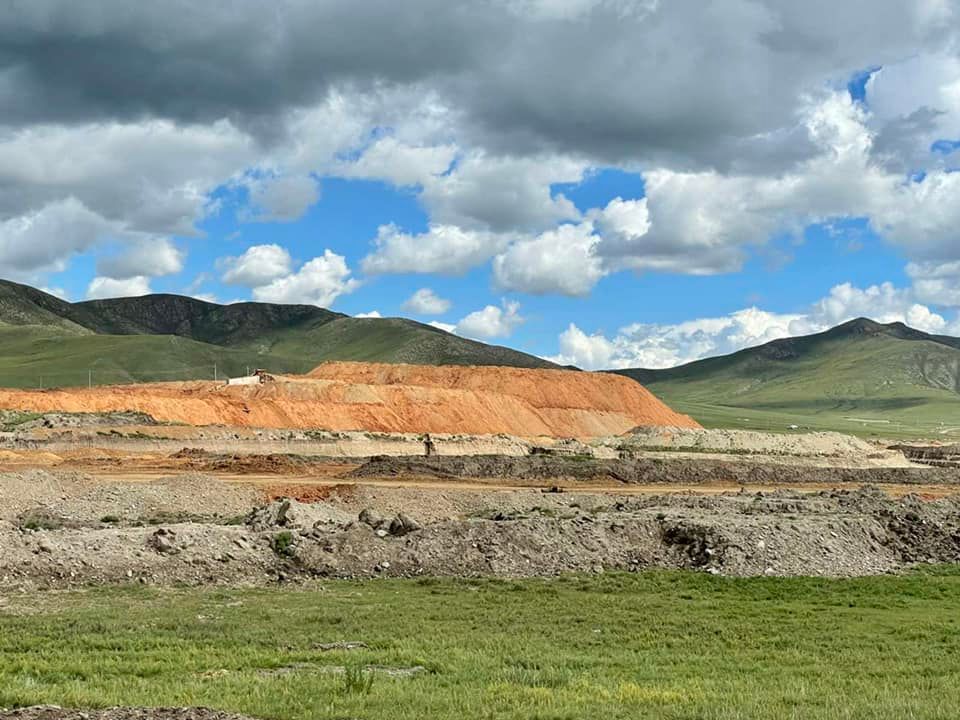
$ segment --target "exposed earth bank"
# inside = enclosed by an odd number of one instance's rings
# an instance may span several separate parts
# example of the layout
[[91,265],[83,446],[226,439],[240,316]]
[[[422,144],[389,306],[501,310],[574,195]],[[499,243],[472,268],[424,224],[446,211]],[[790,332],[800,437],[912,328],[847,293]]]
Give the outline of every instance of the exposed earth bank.
[[305,376],[277,376],[262,384],[230,386],[211,382],[167,383],[38,391],[0,390],[0,409],[48,413],[143,413],[160,422],[241,427],[323,429],[336,431],[361,430],[380,432],[510,434],[518,436],[591,437],[622,434],[638,426],[699,427],[694,420],[673,411],[636,382],[617,375],[554,370],[529,370],[500,367],[433,367],[355,363],[327,363]]
[[[677,494],[636,496],[583,492],[507,491],[382,491],[375,487],[335,486],[323,500],[306,505],[292,500],[252,501],[247,488],[232,486],[232,492],[217,493],[218,480],[199,477],[154,484],[83,487],[84,480],[38,471],[20,481],[21,488],[44,488],[50,501],[42,505],[4,500],[5,519],[0,520],[0,590],[134,582],[153,585],[260,585],[319,577],[438,576],[548,576],[566,572],[634,571],[649,568],[685,568],[725,575],[795,575],[858,576],[895,571],[918,562],[960,562],[960,497],[926,501],[915,495],[894,500],[876,488],[805,493],[787,490],[710,496]],[[14,487],[11,477],[0,477],[3,487]]]

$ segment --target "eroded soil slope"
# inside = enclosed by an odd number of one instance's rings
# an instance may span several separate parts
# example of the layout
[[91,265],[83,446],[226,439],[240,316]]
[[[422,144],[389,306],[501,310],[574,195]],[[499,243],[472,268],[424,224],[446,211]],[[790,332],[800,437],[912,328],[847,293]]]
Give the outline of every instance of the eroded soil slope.
[[616,375],[547,370],[528,370],[498,367],[431,367],[353,363],[324,363],[307,376],[283,376],[259,386],[230,386],[208,382],[174,383],[37,391],[0,390],[0,408],[37,412],[143,412],[159,421],[200,425],[428,433],[509,434],[520,436],[590,437],[621,434],[641,425],[698,427],[691,418],[674,412],[636,382]]

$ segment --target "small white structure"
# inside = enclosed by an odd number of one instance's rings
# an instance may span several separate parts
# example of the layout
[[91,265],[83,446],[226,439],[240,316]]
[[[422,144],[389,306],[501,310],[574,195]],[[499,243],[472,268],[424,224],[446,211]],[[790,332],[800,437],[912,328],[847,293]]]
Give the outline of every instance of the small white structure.
[[245,377],[233,378],[228,378],[227,384],[231,386],[259,385],[262,381],[258,376],[243,376]]
[[269,374],[266,370],[260,369],[256,369],[251,375],[235,378],[228,379],[227,386],[250,386],[263,384],[274,380],[273,376]]

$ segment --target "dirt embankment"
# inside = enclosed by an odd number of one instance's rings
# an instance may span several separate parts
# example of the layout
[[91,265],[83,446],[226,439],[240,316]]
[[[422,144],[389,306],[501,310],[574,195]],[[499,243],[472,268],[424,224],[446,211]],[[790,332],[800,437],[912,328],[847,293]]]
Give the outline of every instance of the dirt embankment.
[[682,486],[715,484],[788,486],[795,484],[841,486],[848,484],[875,484],[960,486],[960,476],[955,470],[921,467],[885,467],[863,468],[772,464],[757,462],[748,463],[707,459],[672,458],[636,458],[606,459],[578,456],[533,455],[528,457],[479,456],[413,457],[373,457],[349,474],[355,478],[493,479],[521,481],[541,480],[613,482],[634,485],[677,485]]
[[645,425],[699,427],[693,419],[675,412],[634,381],[612,374],[491,367],[431,367],[353,363],[328,363],[305,376],[284,376],[258,386],[227,386],[210,382],[170,383],[38,391],[0,390],[0,407],[33,412],[105,413],[112,412],[142,412],[159,421],[201,425],[423,433],[510,434],[518,436],[589,437],[616,435]]
[[686,568],[724,575],[799,575],[852,576],[891,572],[915,563],[960,561],[960,499],[954,497],[925,503],[915,496],[894,500],[875,488],[852,491],[745,493],[711,497],[673,495],[622,497],[584,494],[492,493],[469,515],[430,518],[407,499],[394,495],[388,504],[376,504],[369,498],[304,505],[286,499],[260,507],[238,523],[183,522],[160,525],[104,518],[93,526],[56,528],[33,522],[0,523],[0,592],[34,588],[134,582],[152,585],[260,585],[320,577],[547,576],[568,572],[636,571],[646,568]]

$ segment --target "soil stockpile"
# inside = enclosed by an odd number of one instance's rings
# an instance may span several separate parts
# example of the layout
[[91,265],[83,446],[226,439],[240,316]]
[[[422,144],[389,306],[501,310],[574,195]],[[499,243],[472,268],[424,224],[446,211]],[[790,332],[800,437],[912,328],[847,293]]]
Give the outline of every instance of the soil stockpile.
[[509,434],[520,436],[587,437],[622,434],[638,426],[699,427],[695,421],[670,409],[635,381],[613,374],[489,367],[436,367],[355,363],[324,363],[307,376],[282,376],[258,385],[228,386],[211,382],[169,383],[40,391],[0,390],[0,408],[46,413],[51,412],[83,413],[140,412],[160,421],[198,425],[426,433]]
[[639,427],[618,440],[619,446],[624,449],[666,449],[680,451],[686,450],[698,452],[800,456],[805,457],[868,456],[879,452],[877,448],[854,436],[833,432],[821,432],[782,434],[751,431],[720,429],[711,430],[682,428]]
[[861,468],[789,465],[678,458],[665,459],[653,458],[602,459],[579,456],[571,457],[544,455],[532,455],[527,457],[476,456],[396,457],[383,456],[371,458],[348,475],[357,478],[410,478],[457,479],[609,481],[639,485],[674,484],[683,486],[716,483],[747,485],[786,485],[796,483],[834,485],[853,483],[867,484],[940,485],[960,485],[960,474],[954,469],[918,467],[891,467]]
[[780,575],[859,576],[897,571],[916,563],[956,563],[960,558],[960,497],[925,502],[912,495],[895,501],[874,487],[852,491],[744,493],[710,497],[673,495],[626,497],[568,494],[512,496],[502,506],[497,495],[488,496],[489,507],[470,516],[431,520],[411,510],[368,507],[353,515],[328,504],[301,505],[289,500],[277,501],[251,512],[243,524],[186,523],[144,527],[133,525],[94,528],[28,529],[0,522],[0,592],[96,584],[201,585],[264,585],[323,577],[365,578],[380,576],[534,577],[570,572],[634,571],[649,568],[684,568],[725,575]]

